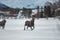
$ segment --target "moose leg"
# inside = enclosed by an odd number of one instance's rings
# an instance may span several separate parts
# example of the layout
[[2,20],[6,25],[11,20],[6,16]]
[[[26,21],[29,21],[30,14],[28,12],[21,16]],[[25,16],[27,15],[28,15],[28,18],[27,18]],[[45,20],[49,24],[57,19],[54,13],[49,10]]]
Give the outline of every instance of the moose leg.
[[31,26],[30,29],[31,27],[31,32],[33,30]]
[[24,25],[24,29],[25,31],[25,27]]
[[35,27],[33,26],[29,28],[31,28],[32,31]]
[[2,29],[6,28],[4,27],[6,26],[2,26]]
[[34,28],[32,30],[36,27],[32,26]]
[[28,25],[27,28],[28,30]]

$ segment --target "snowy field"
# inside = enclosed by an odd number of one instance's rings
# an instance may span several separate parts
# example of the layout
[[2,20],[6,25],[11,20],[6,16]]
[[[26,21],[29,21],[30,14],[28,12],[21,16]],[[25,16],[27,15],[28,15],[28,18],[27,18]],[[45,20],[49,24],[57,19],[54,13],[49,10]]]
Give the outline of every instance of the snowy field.
[[30,20],[28,19],[15,19],[17,20],[13,19],[6,19],[7,21],[5,27],[5,29],[4,30],[0,28],[0,40],[60,40],[60,20],[52,18],[49,18],[48,20],[44,18],[39,18],[41,19],[35,19],[35,28],[32,32],[30,29],[29,27],[29,29],[24,31],[23,28],[24,30],[24,23],[26,20]]

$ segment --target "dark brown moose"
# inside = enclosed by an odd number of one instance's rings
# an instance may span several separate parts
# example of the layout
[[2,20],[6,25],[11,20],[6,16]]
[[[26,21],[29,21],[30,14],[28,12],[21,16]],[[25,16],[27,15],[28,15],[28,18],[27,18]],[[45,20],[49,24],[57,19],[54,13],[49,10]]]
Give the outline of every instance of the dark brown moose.
[[28,27],[30,27],[32,31],[35,27],[34,26],[35,17],[32,17],[31,21],[27,21],[29,20],[25,21],[24,30],[26,29],[26,25],[28,30]]
[[0,28],[1,26],[3,30],[5,27],[6,20],[5,19],[1,21],[0,22]]

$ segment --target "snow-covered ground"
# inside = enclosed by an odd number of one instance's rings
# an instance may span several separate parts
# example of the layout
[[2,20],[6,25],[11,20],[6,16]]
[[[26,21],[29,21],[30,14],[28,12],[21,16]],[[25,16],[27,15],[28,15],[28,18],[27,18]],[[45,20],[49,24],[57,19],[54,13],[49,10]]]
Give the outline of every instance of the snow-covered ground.
[[3,31],[0,27],[0,40],[60,40],[60,20],[52,18],[49,18],[48,20],[44,18],[39,18],[41,19],[35,19],[35,28],[32,32],[30,29],[29,27],[29,29],[24,31],[23,28],[24,30],[24,22],[27,20],[29,19],[6,19],[7,21],[5,27],[5,29]]

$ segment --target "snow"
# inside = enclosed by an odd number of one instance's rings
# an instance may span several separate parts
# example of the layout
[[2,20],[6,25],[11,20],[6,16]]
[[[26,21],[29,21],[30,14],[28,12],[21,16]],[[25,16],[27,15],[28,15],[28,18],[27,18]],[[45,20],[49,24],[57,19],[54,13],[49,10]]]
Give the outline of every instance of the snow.
[[30,19],[6,19],[7,21],[5,27],[5,29],[4,30],[0,28],[0,40],[60,40],[60,20],[52,18],[49,18],[48,20],[45,18],[41,18],[39,19],[35,19],[35,28],[32,32],[29,27],[28,31],[27,28],[24,32],[23,28],[24,30],[24,22],[27,20],[32,20]]

